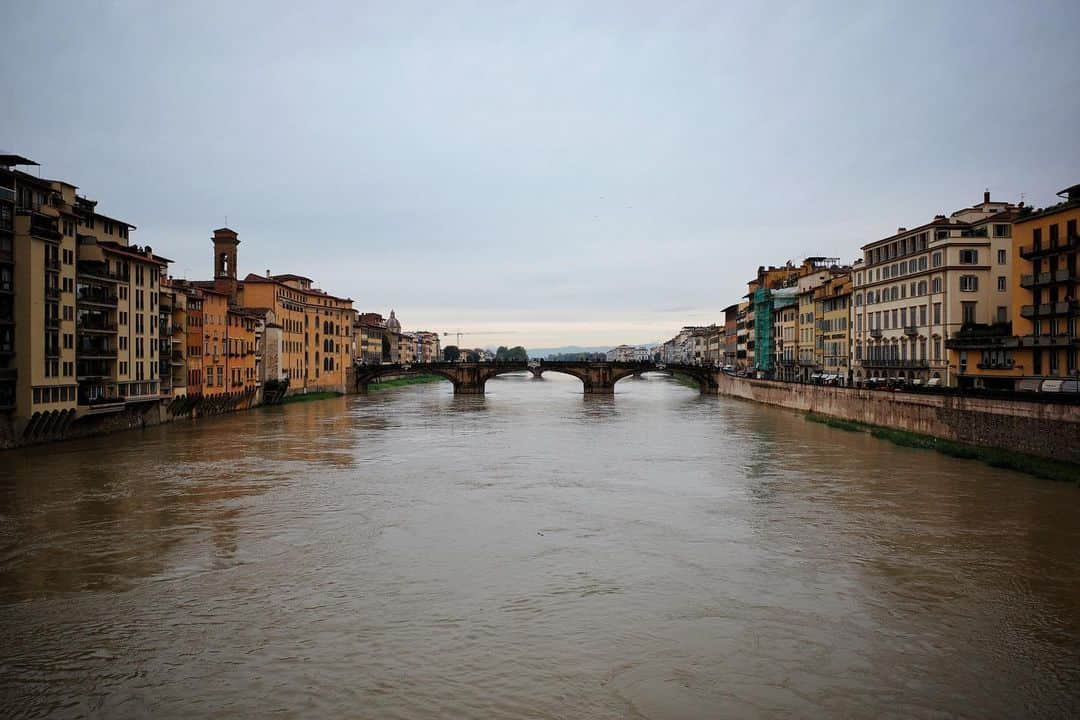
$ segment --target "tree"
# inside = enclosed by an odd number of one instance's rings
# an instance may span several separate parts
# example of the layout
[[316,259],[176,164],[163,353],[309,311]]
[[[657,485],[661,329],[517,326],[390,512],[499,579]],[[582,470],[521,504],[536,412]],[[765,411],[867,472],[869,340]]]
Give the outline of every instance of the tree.
[[460,349],[455,345],[448,345],[443,350],[443,359],[447,362],[457,362],[460,358]]

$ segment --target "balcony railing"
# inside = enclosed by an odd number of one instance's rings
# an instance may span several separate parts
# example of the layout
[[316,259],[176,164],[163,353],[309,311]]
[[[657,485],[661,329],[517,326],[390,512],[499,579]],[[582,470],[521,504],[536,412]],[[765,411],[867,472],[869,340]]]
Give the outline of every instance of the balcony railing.
[[977,363],[977,368],[985,370],[1009,370],[1014,368],[1015,364],[1012,359],[1002,361],[985,363]]
[[84,280],[97,281],[109,283],[116,283],[119,279],[116,274],[109,271],[103,263],[84,261],[78,263],[77,270],[77,276],[79,280]]
[[1021,307],[1021,316],[1027,318],[1060,316],[1080,312],[1080,302],[1076,301],[1060,301],[1053,303],[1045,303],[1037,305],[1025,305]]
[[907,336],[918,336],[918,327],[914,325],[904,326],[904,334]]
[[895,359],[874,359],[863,359],[861,362],[864,367],[888,368],[903,369],[925,369],[929,367],[929,360]]
[[875,338],[883,338],[883,330],[880,328],[870,328],[869,333],[870,337]]
[[97,359],[109,360],[117,358],[117,348],[103,344],[82,344],[77,346],[77,356],[80,360],[84,359],[88,360]]
[[0,382],[8,382],[16,380],[18,373],[16,368],[0,368]]
[[45,297],[49,299],[59,299],[61,294],[61,289],[58,287],[45,287]]
[[1080,277],[1066,269],[1061,269],[1051,272],[1043,272],[1036,274],[1022,274],[1020,283],[1022,287],[1028,288],[1051,284],[1070,282],[1080,282]]
[[1045,244],[1041,244],[1021,247],[1019,253],[1022,258],[1027,259],[1032,259],[1059,253],[1072,251],[1080,248],[1080,236],[1072,235],[1065,238],[1063,242],[1059,242],[1056,246],[1050,246]]
[[46,317],[44,321],[45,327],[51,329],[58,329],[60,326],[60,319],[57,317]]
[[106,320],[100,320],[84,319],[77,322],[76,328],[78,332],[97,333],[103,333],[116,332],[118,326],[114,323]]
[[59,259],[55,259],[49,258],[44,261],[45,269],[51,271],[55,272],[59,272],[61,268],[61,263]]
[[1080,336],[1073,336],[1067,335],[1030,335],[1020,336],[1016,338],[1015,346],[1024,347],[1064,347],[1076,344],[1080,346]]
[[118,301],[117,296],[113,293],[101,291],[89,288],[83,288],[77,293],[77,298],[80,303],[94,304],[115,307]]
[[31,236],[51,242],[61,242],[62,236],[58,229],[57,221],[53,219],[35,212],[29,212],[30,222],[29,232]]

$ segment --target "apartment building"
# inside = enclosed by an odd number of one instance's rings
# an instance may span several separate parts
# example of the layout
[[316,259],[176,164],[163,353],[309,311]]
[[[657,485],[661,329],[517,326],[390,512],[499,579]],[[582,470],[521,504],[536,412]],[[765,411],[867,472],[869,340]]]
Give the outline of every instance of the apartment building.
[[159,309],[159,346],[160,365],[159,374],[161,395],[163,399],[186,396],[188,392],[187,349],[187,294],[173,285],[168,277],[160,278]]
[[740,314],[740,308],[738,304],[732,304],[723,310],[724,317],[723,336],[723,349],[721,361],[721,365],[734,367],[736,365],[738,350],[738,337]]
[[377,313],[359,313],[354,324],[354,340],[355,348],[354,355],[360,364],[378,364],[390,361],[390,348],[387,333],[386,322],[382,315]]
[[58,433],[78,417],[119,411],[134,404],[156,402],[160,399],[158,284],[169,261],[153,253],[152,249],[129,244],[134,225],[99,212],[97,202],[76,194],[77,187],[65,181],[38,178],[18,168],[36,164],[21,156],[3,155],[0,160],[0,256],[0,299],[0,315],[9,314],[11,321],[0,325],[0,396],[15,414],[17,432],[35,435]]
[[901,228],[893,235],[863,246],[862,265],[854,271],[852,316],[853,334],[853,368],[855,381],[891,377],[924,383],[958,384],[968,371],[957,355],[949,356],[945,343],[965,326],[1007,321],[1010,313],[1011,227],[1018,207],[1006,202],[992,201],[987,191],[982,202],[911,229]]
[[1020,208],[1012,226],[1011,271],[1008,281],[1012,296],[1009,322],[968,326],[949,340],[949,350],[956,355],[956,366],[964,368],[964,383],[979,388],[1014,390],[1041,390],[1045,384],[1080,378],[1077,355],[1080,350],[1080,269],[1077,264],[1080,253],[1080,184],[1060,191],[1061,203],[1044,209]]
[[424,363],[438,362],[442,360],[441,345],[438,333],[429,331],[418,331],[414,333],[416,340],[416,354],[417,362]]
[[1024,389],[1032,389],[1035,382],[1069,377],[1080,379],[1078,356],[1080,352],[1080,237],[1080,185],[1075,185],[1058,193],[1063,201],[1055,206],[1026,215],[1015,222],[1013,286],[1016,290],[1011,314],[1016,350],[1009,356],[994,354],[978,357],[977,369],[994,372],[1002,365],[1012,364],[1021,377]]
[[821,375],[843,384],[850,384],[850,355],[851,351],[850,334],[850,306],[852,291],[852,280],[851,269],[832,276],[829,280],[814,291],[814,301],[816,321],[815,330],[815,351]]
[[807,383],[814,376],[821,376],[823,368],[823,347],[818,325],[819,314],[817,308],[816,295],[819,289],[825,286],[834,276],[846,274],[850,269],[839,267],[839,258],[811,257],[804,260],[796,286],[798,290],[797,339],[797,357],[798,366],[796,379]]
[[797,292],[797,288],[788,288],[782,290],[772,291],[772,303],[773,325],[771,340],[774,356],[771,370],[776,379],[791,381],[799,380],[798,349],[798,316],[799,312]]

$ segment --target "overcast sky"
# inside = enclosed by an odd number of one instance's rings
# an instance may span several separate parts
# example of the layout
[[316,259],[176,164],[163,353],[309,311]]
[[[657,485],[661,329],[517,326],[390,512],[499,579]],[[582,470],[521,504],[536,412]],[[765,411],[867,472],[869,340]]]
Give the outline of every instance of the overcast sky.
[[980,200],[987,186],[996,199],[1048,204],[1059,189],[1080,181],[1079,2],[806,3],[310,2],[10,2],[0,7],[0,148],[39,161],[42,175],[72,181],[107,213],[138,225],[133,240],[173,259],[175,276],[210,277],[210,231],[226,223],[240,233],[240,271],[307,274],[328,292],[351,296],[361,311],[397,312],[407,329],[493,333],[462,337],[465,345],[602,345],[663,340],[683,325],[717,321],[723,307],[737,300],[758,266],[819,254],[853,260],[860,245]]

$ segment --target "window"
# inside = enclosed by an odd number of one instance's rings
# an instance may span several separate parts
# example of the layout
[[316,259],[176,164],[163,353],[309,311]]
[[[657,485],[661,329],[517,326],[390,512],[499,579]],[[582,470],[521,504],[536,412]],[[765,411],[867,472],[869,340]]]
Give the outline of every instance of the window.
[[997,252],[997,264],[1002,265],[1007,264],[1007,251],[1004,249],[999,249]]
[[971,275],[965,275],[960,277],[960,290],[964,292],[974,292],[978,290],[978,280],[977,276]]
[[976,323],[976,302],[961,302],[962,316],[962,321],[964,325]]
[[978,260],[978,251],[974,249],[961,249],[959,255],[959,262],[962,264],[977,264]]
[[1010,226],[1007,224],[993,224],[993,236],[997,238],[1006,238],[1010,236]]
[[941,315],[942,303],[934,303],[933,308],[933,320],[934,324],[942,324]]
[[997,290],[1002,292],[1006,290],[1006,276],[998,276],[997,281]]
[[942,252],[936,252],[932,254],[931,261],[932,266],[936,268],[942,265]]
[[998,306],[996,309],[996,323],[1004,323],[1008,322],[1008,311],[1006,306]]
[[927,269],[927,259],[924,255],[918,259],[918,269],[921,271]]

